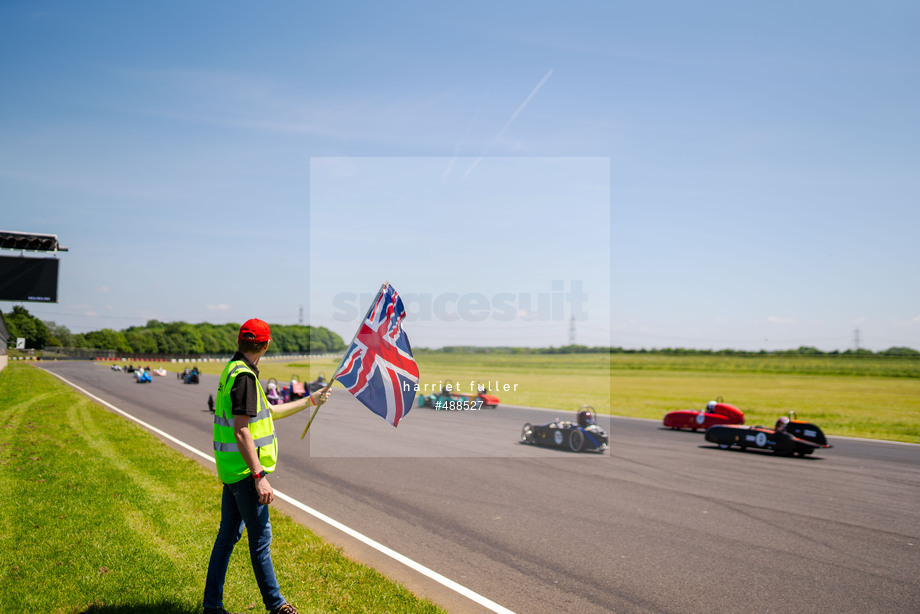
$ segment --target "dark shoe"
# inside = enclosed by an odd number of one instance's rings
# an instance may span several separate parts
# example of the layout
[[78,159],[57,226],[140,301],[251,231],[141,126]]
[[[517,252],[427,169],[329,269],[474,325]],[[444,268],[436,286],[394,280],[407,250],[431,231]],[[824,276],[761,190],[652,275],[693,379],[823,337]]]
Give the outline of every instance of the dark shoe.
[[270,611],[270,614],[298,614],[298,613],[295,607],[287,603],[283,605]]

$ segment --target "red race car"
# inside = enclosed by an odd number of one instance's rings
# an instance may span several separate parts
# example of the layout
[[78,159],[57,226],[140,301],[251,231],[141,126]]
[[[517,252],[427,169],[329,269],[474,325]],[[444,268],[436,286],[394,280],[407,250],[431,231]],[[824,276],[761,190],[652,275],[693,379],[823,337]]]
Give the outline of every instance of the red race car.
[[460,396],[467,400],[474,402],[478,402],[481,408],[495,408],[500,404],[500,399],[491,393],[491,387],[487,384],[477,383],[477,392],[474,394],[460,394]]
[[718,396],[718,400],[708,402],[705,411],[691,410],[680,410],[667,413],[663,420],[663,426],[674,430],[684,428],[695,430],[700,429],[706,429],[713,425],[744,424],[744,414],[740,409],[730,404],[722,402],[722,398]]

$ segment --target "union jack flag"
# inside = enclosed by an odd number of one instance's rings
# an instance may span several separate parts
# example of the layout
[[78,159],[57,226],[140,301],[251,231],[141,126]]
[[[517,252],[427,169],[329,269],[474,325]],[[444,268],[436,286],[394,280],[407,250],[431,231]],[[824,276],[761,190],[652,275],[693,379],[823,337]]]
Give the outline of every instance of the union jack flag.
[[418,367],[413,357],[409,341],[400,324],[406,315],[403,304],[394,288],[387,282],[382,286],[358,330],[333,379],[338,381],[358,400],[379,416],[384,418],[395,427],[413,406],[419,375]]

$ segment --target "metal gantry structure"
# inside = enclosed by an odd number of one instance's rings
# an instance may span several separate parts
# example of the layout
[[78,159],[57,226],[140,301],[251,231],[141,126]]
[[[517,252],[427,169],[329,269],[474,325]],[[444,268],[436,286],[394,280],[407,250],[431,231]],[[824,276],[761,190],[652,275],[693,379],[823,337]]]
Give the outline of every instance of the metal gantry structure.
[[24,251],[34,251],[49,252],[68,251],[68,248],[59,244],[57,235],[51,234],[31,233],[12,231],[0,230],[0,249]]

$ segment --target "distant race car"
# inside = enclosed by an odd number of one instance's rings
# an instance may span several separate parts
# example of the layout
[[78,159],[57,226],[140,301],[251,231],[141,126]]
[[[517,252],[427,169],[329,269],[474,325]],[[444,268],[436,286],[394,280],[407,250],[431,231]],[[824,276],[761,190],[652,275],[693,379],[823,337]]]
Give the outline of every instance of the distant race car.
[[295,400],[306,397],[308,393],[305,384],[300,379],[297,374],[291,376],[290,384],[282,389],[281,393],[285,402]]
[[426,395],[417,395],[417,403],[419,407],[426,407],[438,410],[469,409],[481,409],[481,403],[470,402],[467,396],[447,391],[443,389],[437,393]]
[[488,387],[482,384],[478,384],[476,393],[469,394],[450,391],[443,389],[437,393],[426,395],[418,395],[418,407],[426,407],[434,409],[473,409],[496,408],[501,400],[488,392]]
[[275,405],[283,404],[285,402],[280,390],[278,388],[277,380],[274,378],[270,378],[266,389],[265,390],[267,399],[270,404]]
[[184,384],[200,384],[200,373],[196,365],[190,371],[187,367],[179,376],[182,380]]
[[603,452],[609,447],[609,437],[606,431],[597,425],[592,406],[585,405],[579,409],[576,422],[566,421],[557,419],[550,423],[541,425],[524,424],[521,435],[521,443],[553,447],[574,452],[589,451]]
[[321,372],[317,377],[317,379],[308,383],[307,388],[311,394],[312,393],[318,391],[325,387],[327,385],[327,381]]
[[797,420],[794,412],[790,412],[790,417],[779,417],[773,430],[760,425],[749,427],[733,425],[715,425],[706,430],[705,439],[716,444],[721,449],[729,449],[734,445],[744,450],[750,447],[765,450],[772,450],[777,454],[787,456],[798,454],[804,457],[819,449],[832,447],[819,427],[811,423]]
[[474,394],[459,394],[463,398],[474,402],[478,402],[481,408],[495,408],[500,404],[500,399],[496,396],[490,393],[488,385],[477,383],[477,392]]
[[152,382],[152,378],[149,370],[143,368],[139,368],[134,370],[134,374],[136,379],[136,383],[148,383]]
[[742,411],[733,405],[722,402],[722,397],[718,397],[716,401],[709,401],[704,411],[692,410],[680,410],[667,413],[663,420],[663,426],[676,430],[685,428],[693,430],[705,429],[718,424],[744,424],[744,415]]

